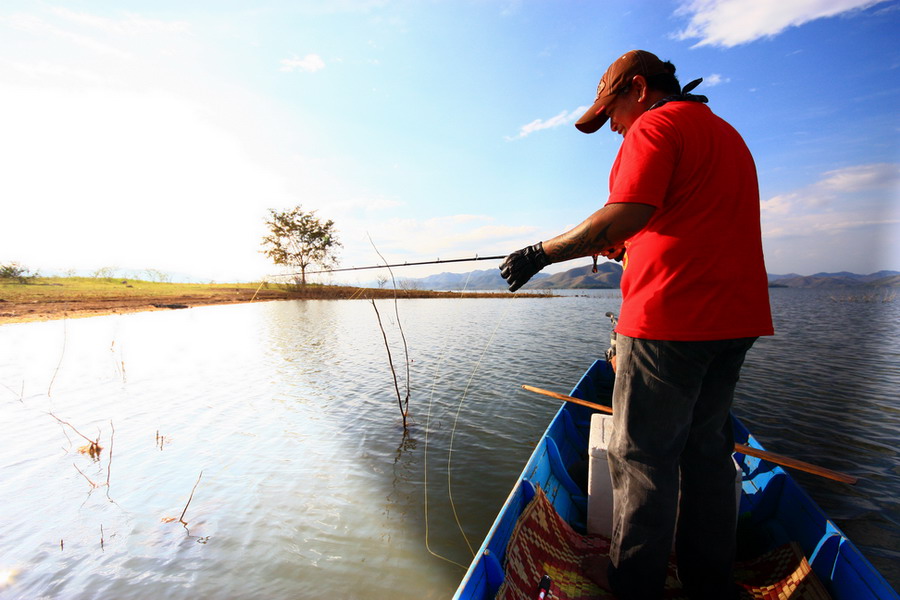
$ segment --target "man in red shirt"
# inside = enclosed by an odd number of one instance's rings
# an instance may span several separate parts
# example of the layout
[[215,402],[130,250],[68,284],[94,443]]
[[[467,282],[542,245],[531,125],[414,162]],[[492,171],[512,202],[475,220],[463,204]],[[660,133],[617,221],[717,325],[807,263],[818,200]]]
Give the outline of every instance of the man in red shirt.
[[608,567],[597,573],[620,599],[654,599],[662,597],[668,556],[675,538],[679,577],[689,597],[720,600],[735,597],[732,574],[735,545],[735,523],[733,443],[730,407],[745,354],[758,336],[773,334],[760,229],[758,184],[753,158],[739,134],[705,105],[706,97],[687,94],[700,80],[680,88],[673,65],[646,51],[632,50],[615,61],[601,79],[594,104],[575,125],[581,132],[594,133],[609,119],[611,129],[624,138],[610,174],[610,192],[607,204],[571,231],[510,254],[500,267],[513,292],[548,264],[596,254],[623,260],[622,305],[617,328],[616,384],[613,395],[614,435],[608,451],[614,494],[613,534]]

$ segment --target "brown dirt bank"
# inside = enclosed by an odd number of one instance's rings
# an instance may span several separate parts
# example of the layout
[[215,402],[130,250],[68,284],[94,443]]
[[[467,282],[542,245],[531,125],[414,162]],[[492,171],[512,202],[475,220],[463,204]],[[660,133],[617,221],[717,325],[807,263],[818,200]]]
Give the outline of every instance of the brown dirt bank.
[[[49,283],[0,285],[0,324],[51,320],[156,310],[169,310],[211,305],[281,300],[312,299],[363,299],[394,298],[394,290],[313,285],[297,290],[274,287],[259,288],[255,285],[203,285],[157,284],[145,282],[135,282],[126,286],[124,281],[116,285],[104,286],[90,286],[62,283]],[[423,290],[397,290],[396,297],[404,298],[509,297],[504,294],[438,292]],[[537,296],[533,294],[517,294],[517,296]]]

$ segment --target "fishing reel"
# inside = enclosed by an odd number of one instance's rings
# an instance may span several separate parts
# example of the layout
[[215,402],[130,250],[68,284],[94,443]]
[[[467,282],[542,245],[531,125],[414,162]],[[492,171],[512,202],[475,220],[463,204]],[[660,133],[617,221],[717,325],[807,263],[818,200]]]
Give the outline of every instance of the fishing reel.
[[617,316],[612,312],[607,312],[605,316],[611,319],[612,329],[610,333],[610,347],[606,350],[605,357],[607,362],[611,364],[616,354],[616,345],[617,335],[615,329],[617,322]]

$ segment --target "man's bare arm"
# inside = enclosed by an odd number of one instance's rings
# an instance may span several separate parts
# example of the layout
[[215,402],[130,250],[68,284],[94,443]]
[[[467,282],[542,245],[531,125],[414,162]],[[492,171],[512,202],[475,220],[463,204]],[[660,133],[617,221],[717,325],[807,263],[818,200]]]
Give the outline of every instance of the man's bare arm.
[[621,247],[622,243],[641,230],[651,218],[655,208],[649,205],[632,203],[613,203],[600,209],[579,225],[567,232],[543,242],[543,249],[551,263],[557,263],[572,259],[596,254],[615,255]]

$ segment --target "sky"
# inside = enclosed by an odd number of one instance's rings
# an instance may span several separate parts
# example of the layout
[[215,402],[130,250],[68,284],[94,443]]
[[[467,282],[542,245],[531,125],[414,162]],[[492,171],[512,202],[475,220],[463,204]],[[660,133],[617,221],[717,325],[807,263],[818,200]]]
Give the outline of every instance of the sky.
[[[505,254],[566,231],[605,204],[608,192],[608,174],[621,140],[607,128],[589,136],[578,132],[572,124],[593,101],[597,84],[607,66],[627,49],[644,48],[675,64],[682,84],[701,76],[710,107],[740,131],[757,161],[767,271],[774,274],[900,270],[900,43],[900,0],[679,0],[667,1],[470,0],[207,0],[101,1],[3,0],[0,17],[0,264],[15,262],[37,272],[159,271],[181,280],[229,282],[255,281],[284,272],[261,253],[267,212],[300,206],[336,223],[343,268],[381,263],[378,253],[395,263]],[[397,268],[398,278],[494,267],[492,262]],[[351,283],[374,279],[373,271],[329,275],[321,281]],[[547,267],[551,273],[591,263],[583,259]]]

